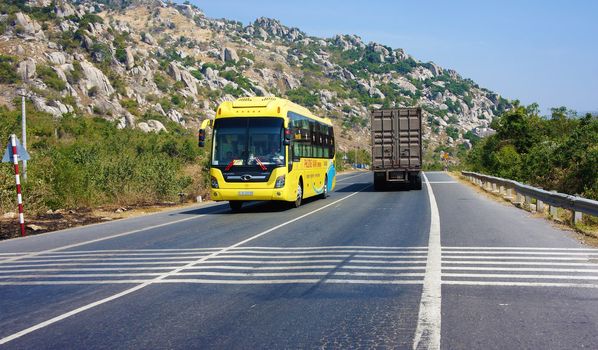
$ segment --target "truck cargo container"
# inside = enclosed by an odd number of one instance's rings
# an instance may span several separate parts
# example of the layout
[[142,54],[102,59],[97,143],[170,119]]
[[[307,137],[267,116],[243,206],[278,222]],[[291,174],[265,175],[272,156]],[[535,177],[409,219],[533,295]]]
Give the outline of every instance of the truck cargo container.
[[392,108],[371,110],[372,163],[372,167],[374,178],[374,186],[377,191],[396,185],[395,187],[406,187],[410,189],[421,190],[422,184],[421,174],[422,160],[422,108]]

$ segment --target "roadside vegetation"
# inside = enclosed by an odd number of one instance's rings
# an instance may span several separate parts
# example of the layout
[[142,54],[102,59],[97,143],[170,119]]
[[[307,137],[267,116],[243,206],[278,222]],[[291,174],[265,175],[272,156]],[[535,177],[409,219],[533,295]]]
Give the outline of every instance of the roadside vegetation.
[[[118,129],[114,123],[98,117],[86,117],[67,115],[59,119],[30,109],[28,113],[28,150],[32,158],[28,163],[28,180],[23,183],[23,192],[25,205],[29,213],[43,213],[49,209],[90,208],[102,206],[133,206],[177,201],[181,193],[190,198],[204,194],[206,186],[203,168],[205,162],[204,151],[198,148],[194,134],[173,123],[167,123],[168,133],[145,133],[136,129]],[[16,212],[14,175],[12,164],[2,163],[0,167],[0,213]],[[10,111],[0,106],[0,141],[5,148],[10,133],[16,132],[20,139],[20,111]]]
[[573,111],[568,111],[565,107],[553,108],[551,118],[540,117],[538,107],[535,103],[527,107],[515,104],[514,108],[493,121],[491,127],[496,130],[496,134],[476,141],[472,149],[464,158],[466,168],[478,172],[516,180],[542,188],[598,200],[598,116],[586,115],[578,118]]

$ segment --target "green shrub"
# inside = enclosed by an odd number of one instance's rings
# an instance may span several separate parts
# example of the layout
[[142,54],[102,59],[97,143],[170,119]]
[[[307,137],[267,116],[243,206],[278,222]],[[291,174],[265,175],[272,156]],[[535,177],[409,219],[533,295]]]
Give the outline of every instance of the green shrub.
[[12,56],[4,55],[0,55],[0,83],[7,84],[12,84],[17,83],[20,79],[16,72],[16,58]]
[[41,64],[36,66],[36,70],[38,77],[49,87],[54,89],[58,91],[62,91],[66,88],[66,84],[58,75],[55,70],[50,67],[46,65]]
[[159,90],[163,92],[168,92],[170,84],[167,79],[164,75],[160,73],[156,73],[154,76],[154,81]]
[[320,103],[319,96],[304,87],[300,87],[295,89],[289,90],[286,93],[289,100],[305,107],[312,107]]
[[73,64],[73,70],[69,71],[66,75],[68,80],[70,84],[75,84],[79,82],[83,76],[83,70],[81,65],[79,61],[74,61]]
[[[122,205],[145,204],[176,200],[178,192],[186,192],[194,179],[181,174],[183,166],[195,166],[203,152],[197,147],[194,134],[181,128],[169,128],[169,133],[146,134],[138,130],[128,129],[120,130],[112,123],[100,118],[75,117],[65,116],[60,120],[56,120],[50,115],[31,110],[27,113],[30,123],[29,134],[31,159],[28,169],[29,180],[23,184],[24,200],[29,210],[44,212],[48,209],[90,207],[105,205]],[[0,164],[0,212],[14,211],[14,186],[11,180],[12,170],[9,164]],[[0,136],[3,140],[9,132],[18,128],[21,113],[0,108]],[[55,129],[58,137],[54,137]]]

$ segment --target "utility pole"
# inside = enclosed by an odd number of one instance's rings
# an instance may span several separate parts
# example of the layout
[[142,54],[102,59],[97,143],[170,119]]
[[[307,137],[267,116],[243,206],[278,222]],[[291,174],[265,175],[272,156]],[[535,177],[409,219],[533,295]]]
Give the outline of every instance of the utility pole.
[[[26,142],[26,107],[25,103],[26,91],[24,87],[21,89],[22,115],[22,144],[25,149],[27,149]],[[27,179],[27,160],[23,160],[23,180],[26,181]]]

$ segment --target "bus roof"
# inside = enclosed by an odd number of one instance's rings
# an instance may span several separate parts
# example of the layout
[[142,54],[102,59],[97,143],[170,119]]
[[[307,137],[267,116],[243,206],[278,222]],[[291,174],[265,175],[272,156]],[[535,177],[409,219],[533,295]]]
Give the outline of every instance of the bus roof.
[[328,125],[332,125],[330,118],[321,118],[314,115],[306,108],[290,101],[286,99],[275,97],[243,97],[235,100],[222,102],[218,108],[217,112],[216,119],[221,118],[245,116],[275,116],[286,117],[286,112],[291,111],[302,115]]

